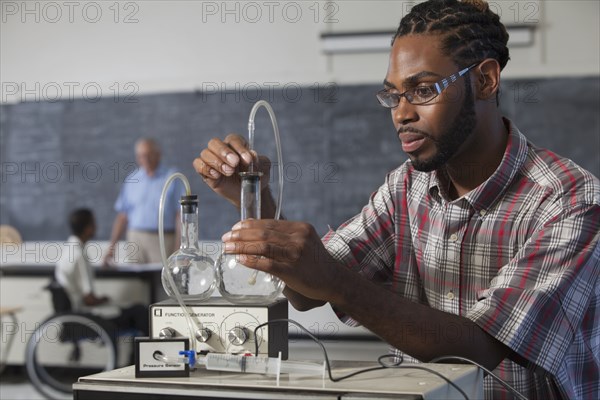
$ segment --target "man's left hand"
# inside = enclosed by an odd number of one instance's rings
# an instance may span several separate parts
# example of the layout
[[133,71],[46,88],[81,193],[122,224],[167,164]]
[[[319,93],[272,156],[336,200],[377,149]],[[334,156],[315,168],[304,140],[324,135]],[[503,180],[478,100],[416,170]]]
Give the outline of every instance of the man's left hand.
[[238,223],[222,237],[225,254],[238,254],[238,262],[248,267],[269,273],[283,280],[287,286],[309,298],[331,302],[335,302],[335,297],[339,291],[335,289],[340,282],[344,268],[328,253],[312,225],[306,223],[281,220],[259,220],[249,219]]

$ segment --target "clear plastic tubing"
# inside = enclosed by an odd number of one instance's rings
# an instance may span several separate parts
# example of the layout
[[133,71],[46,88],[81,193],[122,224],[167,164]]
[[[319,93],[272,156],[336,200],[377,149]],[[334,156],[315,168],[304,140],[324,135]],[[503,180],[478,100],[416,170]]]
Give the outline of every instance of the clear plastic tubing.
[[165,356],[162,352],[156,350],[153,354],[153,358],[158,361],[162,362],[166,364],[188,364],[189,362],[189,358],[185,357],[169,357]]
[[[170,185],[175,179],[179,179],[183,182],[187,196],[191,195],[191,190],[188,179],[181,173],[174,173],[168,178],[163,187],[161,194],[159,206],[159,215],[158,228],[160,248],[161,256],[163,264],[163,268],[168,268],[167,256],[164,241],[164,212],[167,190]],[[190,315],[190,311],[184,302],[180,293],[170,273],[167,273],[167,278],[178,303],[185,315],[190,335],[190,346],[192,350],[196,351],[196,341],[192,339],[195,337],[194,322]]]
[[[249,140],[249,149],[254,152],[254,139],[255,125],[254,121],[256,113],[260,107],[264,107],[268,111],[273,128],[278,160],[278,194],[277,205],[274,219],[280,219],[281,209],[283,194],[283,165],[282,154],[279,131],[274,112],[269,103],[261,99],[260,101],[256,102],[250,112],[248,124]],[[254,165],[250,164],[249,172],[254,172]]]

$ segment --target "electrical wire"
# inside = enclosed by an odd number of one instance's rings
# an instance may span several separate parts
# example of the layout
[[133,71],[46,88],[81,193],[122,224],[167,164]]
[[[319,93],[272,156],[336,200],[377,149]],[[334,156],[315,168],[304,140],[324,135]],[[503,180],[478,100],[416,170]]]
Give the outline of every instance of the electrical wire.
[[456,356],[450,356],[444,356],[438,357],[430,361],[432,363],[448,360],[459,360],[476,366],[482,370],[500,384],[512,394],[517,398],[523,400],[528,400],[527,398],[506,382],[500,378],[492,372],[480,364],[474,361],[464,357]]
[[[387,364],[382,361],[386,358],[397,356],[389,354],[380,356],[378,359],[380,366],[362,369],[339,377],[333,377],[329,358],[325,347],[322,342],[307,329],[299,323],[291,319],[275,319],[270,321],[260,324],[254,329],[254,337],[256,338],[257,330],[265,326],[277,323],[290,323],[298,327],[305,333],[321,348],[324,358],[329,379],[333,382],[338,382],[357,375],[373,371],[391,368],[406,369],[416,369],[425,371],[433,374],[444,380],[455,389],[467,400],[469,400],[468,396],[462,389],[449,379],[440,373],[436,371],[426,367],[415,365],[399,365],[402,361],[402,357],[400,357],[400,361],[392,364]],[[255,356],[258,356],[258,340],[255,340]]]

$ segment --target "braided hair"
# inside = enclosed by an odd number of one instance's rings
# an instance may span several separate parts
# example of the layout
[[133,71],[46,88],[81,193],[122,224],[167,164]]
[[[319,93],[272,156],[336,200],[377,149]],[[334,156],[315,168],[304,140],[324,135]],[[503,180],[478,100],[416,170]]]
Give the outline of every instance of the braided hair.
[[422,3],[415,5],[407,15],[403,17],[391,43],[398,37],[413,34],[427,34],[431,33],[444,35],[442,42],[442,51],[453,59],[456,65],[462,68],[483,60],[487,58],[492,58],[497,60],[502,70],[509,60],[509,51],[507,47],[508,34],[498,15],[491,11],[487,3],[482,0],[464,0],[460,2],[456,0],[430,0]]

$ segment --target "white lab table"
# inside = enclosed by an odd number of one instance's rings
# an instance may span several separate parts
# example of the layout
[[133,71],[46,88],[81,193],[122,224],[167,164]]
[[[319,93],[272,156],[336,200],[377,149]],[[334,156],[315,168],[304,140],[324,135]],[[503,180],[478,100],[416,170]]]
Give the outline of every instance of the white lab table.
[[[395,368],[373,371],[338,382],[333,382],[325,378],[289,374],[282,374],[278,385],[275,377],[263,375],[200,370],[193,372],[189,378],[135,378],[134,367],[130,366],[120,369],[80,378],[74,387],[74,400],[96,400],[108,398],[117,398],[121,400],[141,400],[202,399],[206,398],[217,399],[355,399],[460,399],[465,397],[443,379],[426,371],[415,369],[401,369]],[[482,374],[476,367],[468,365],[440,364],[418,364],[436,370],[463,390],[469,399],[478,399],[483,398]],[[333,376],[339,376],[375,364],[351,361],[338,361],[334,363]]]

